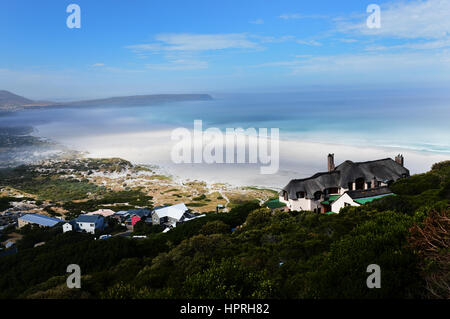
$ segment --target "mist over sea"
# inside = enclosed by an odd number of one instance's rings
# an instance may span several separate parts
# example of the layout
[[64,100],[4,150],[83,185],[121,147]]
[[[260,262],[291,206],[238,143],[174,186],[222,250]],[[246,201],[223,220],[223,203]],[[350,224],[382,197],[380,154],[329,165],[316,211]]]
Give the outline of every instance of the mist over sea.
[[[142,107],[94,107],[27,110],[0,117],[0,126],[30,125],[36,128],[36,135],[54,140],[74,149],[88,152],[91,157],[121,157],[137,164],[157,164],[168,172],[182,179],[200,179],[209,182],[226,182],[231,184],[282,187],[291,179],[306,177],[318,171],[326,171],[326,154],[334,153],[337,164],[347,159],[360,161],[391,157],[401,152],[405,157],[405,164],[412,173],[425,172],[435,162],[450,158],[450,98],[448,93],[437,90],[382,90],[378,91],[350,90],[312,90],[307,92],[259,94],[211,94],[215,100],[180,102]],[[203,120],[203,128],[216,127],[224,131],[228,128],[280,128],[280,169],[276,175],[260,175],[259,170],[260,164],[173,164],[170,159],[170,150],[176,142],[170,139],[172,130],[179,127],[192,129],[194,120]]]

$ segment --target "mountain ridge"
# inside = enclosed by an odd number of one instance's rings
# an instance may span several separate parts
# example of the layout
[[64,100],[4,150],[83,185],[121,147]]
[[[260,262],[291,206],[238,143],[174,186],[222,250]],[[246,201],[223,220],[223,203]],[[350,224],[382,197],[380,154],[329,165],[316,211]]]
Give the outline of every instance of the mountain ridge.
[[184,101],[191,101],[212,100],[213,98],[208,94],[156,94],[142,95],[120,96],[96,99],[64,102],[38,101],[32,100],[5,90],[0,90],[0,110],[7,111],[13,111],[27,108],[58,107],[63,107],[68,106],[72,107],[101,106],[142,106],[160,103],[166,103]]

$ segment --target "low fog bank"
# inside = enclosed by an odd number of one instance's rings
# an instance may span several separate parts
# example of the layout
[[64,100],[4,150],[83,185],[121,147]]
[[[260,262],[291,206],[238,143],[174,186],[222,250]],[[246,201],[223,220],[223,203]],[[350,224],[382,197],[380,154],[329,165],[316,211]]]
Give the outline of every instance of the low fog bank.
[[220,182],[238,186],[247,185],[266,187],[281,188],[292,178],[304,178],[320,171],[327,171],[327,153],[334,153],[336,165],[346,160],[359,161],[364,161],[392,157],[400,153],[405,156],[405,165],[413,174],[428,171],[433,163],[449,159],[449,155],[429,152],[421,152],[398,147],[387,147],[357,146],[312,142],[288,139],[280,141],[280,154],[279,170],[274,174],[268,175],[260,174],[260,166],[267,166],[263,164],[175,164],[171,159],[171,150],[177,142],[171,140],[172,130],[167,130],[90,135],[54,136],[58,141],[73,149],[89,152],[89,157],[121,157],[137,164],[157,165],[180,180],[203,180],[209,183]]

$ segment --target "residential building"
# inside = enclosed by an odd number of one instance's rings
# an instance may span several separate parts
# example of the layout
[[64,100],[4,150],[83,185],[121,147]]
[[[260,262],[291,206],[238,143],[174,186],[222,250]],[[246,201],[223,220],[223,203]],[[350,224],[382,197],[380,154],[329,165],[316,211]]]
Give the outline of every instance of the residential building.
[[177,224],[182,223],[205,215],[198,216],[191,213],[184,203],[180,203],[175,205],[155,208],[152,213],[152,221],[153,225],[164,225],[168,227],[172,228],[177,226]]
[[74,220],[67,222],[62,225],[63,231],[64,233],[68,231],[75,231],[77,230],[77,226],[75,218]]
[[148,219],[146,218],[151,215],[151,211],[147,209],[136,209],[132,210],[129,210],[126,215],[127,217],[124,223],[128,230],[134,230],[134,227],[137,222],[143,220],[143,221]]
[[148,209],[131,209],[133,210],[129,210],[128,213],[131,216],[137,216],[141,217],[141,218],[150,216],[151,215],[151,211]]
[[83,231],[88,233],[95,234],[95,232],[99,230],[103,230],[105,226],[105,220],[103,216],[99,215],[88,215],[84,214],[86,215],[81,215],[77,218],[75,220],[76,227],[75,224],[73,227],[78,231]]
[[372,201],[376,199],[384,197],[390,195],[394,195],[390,189],[386,187],[379,187],[370,189],[362,190],[348,191],[334,199],[329,199],[331,207],[331,212],[339,213],[340,209],[347,206],[359,206]]
[[334,154],[328,154],[328,172],[320,172],[308,178],[291,180],[283,189],[280,193],[279,201],[286,204],[289,210],[296,211],[307,210],[325,213],[326,212],[337,210],[339,204],[344,202],[345,197],[332,207],[332,203],[345,193],[350,191],[361,191],[381,188],[385,192],[384,187],[401,178],[409,177],[409,170],[404,167],[404,159],[402,155],[395,156],[395,160],[388,158],[363,162],[353,162],[348,160],[335,167],[334,163]]
[[37,225],[41,227],[53,227],[63,222],[59,219],[50,217],[44,215],[36,214],[26,214],[18,218],[18,228],[21,228],[25,226],[30,224],[33,225]]

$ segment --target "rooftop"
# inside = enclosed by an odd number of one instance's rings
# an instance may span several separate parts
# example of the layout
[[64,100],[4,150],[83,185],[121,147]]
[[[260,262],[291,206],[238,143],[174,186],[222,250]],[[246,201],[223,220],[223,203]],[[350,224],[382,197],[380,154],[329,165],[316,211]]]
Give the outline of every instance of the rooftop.
[[115,214],[115,212],[109,209],[99,209],[99,210],[92,212],[87,213],[86,215],[101,215],[105,217],[111,216]]
[[306,192],[306,198],[314,198],[314,194],[319,191],[323,192],[325,189],[339,187],[348,188],[348,183],[353,182],[358,178],[362,178],[366,181],[371,181],[375,179],[378,181],[394,181],[402,177],[409,176],[409,170],[390,158],[361,162],[353,162],[349,160],[345,161],[339,165],[334,170],[327,172],[320,172],[308,178],[291,180],[282,190],[288,193],[288,198],[297,199],[297,192]]
[[76,222],[89,223],[94,223],[98,220],[104,218],[100,215],[80,215],[77,219],[76,217]]
[[369,197],[356,199],[354,201],[362,205],[366,203],[370,202],[376,199],[391,195],[396,195],[392,193],[388,194],[386,194],[382,195]]
[[378,188],[374,188],[363,190],[359,190],[349,191],[345,192],[353,199],[359,199],[383,195],[387,195],[392,194],[392,191],[387,187],[376,187]]
[[61,220],[43,215],[35,214],[26,214],[19,218],[19,219],[32,223],[48,227],[52,227],[61,222]]
[[170,217],[175,219],[180,220],[183,215],[188,209],[183,202],[175,205],[163,207],[158,209],[154,210],[155,214],[157,214],[159,218],[166,217]]
[[330,195],[327,200],[322,201],[321,203],[324,204],[330,204],[342,195]]

